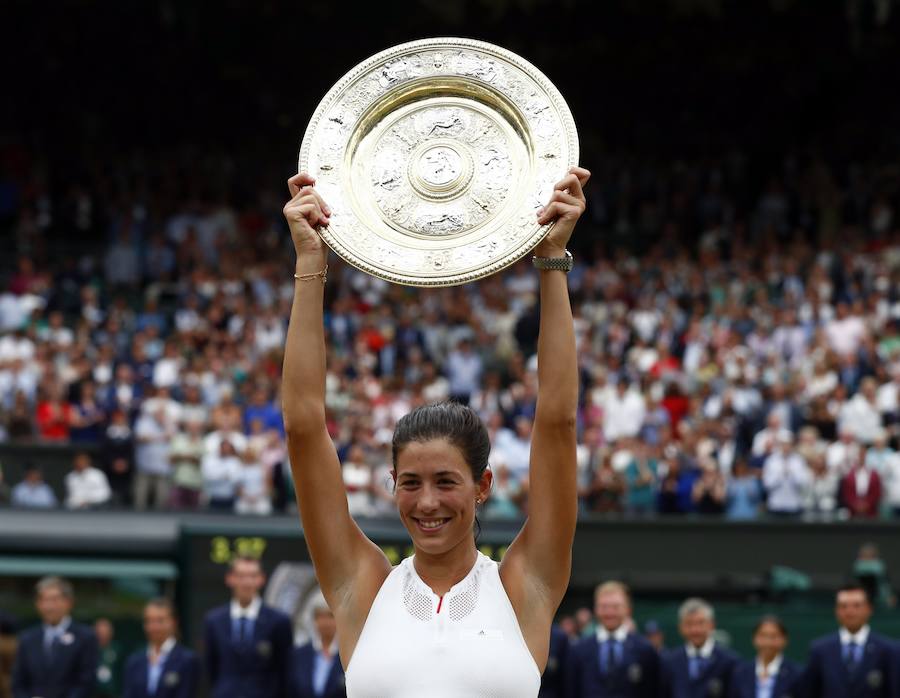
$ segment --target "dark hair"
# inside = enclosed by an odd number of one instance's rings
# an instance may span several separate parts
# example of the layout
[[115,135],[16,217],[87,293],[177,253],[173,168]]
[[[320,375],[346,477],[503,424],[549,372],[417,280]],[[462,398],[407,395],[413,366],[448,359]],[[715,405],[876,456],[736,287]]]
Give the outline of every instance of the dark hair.
[[150,607],[159,608],[167,611],[171,618],[177,621],[178,617],[175,607],[172,601],[165,597],[156,597],[149,600],[145,605],[145,609]]
[[787,638],[788,634],[787,630],[782,620],[777,616],[773,614],[768,614],[761,617],[754,626],[752,635],[755,636],[765,624],[772,624],[777,628],[783,637]]
[[[418,407],[402,417],[396,424],[392,441],[392,460],[395,471],[399,453],[411,442],[423,442],[435,439],[445,439],[459,450],[470,469],[475,483],[479,482],[487,468],[491,445],[487,429],[473,409],[457,402],[447,401]],[[476,542],[482,530],[476,513],[474,525],[474,533]]]
[[871,606],[872,605],[872,601],[870,597],[869,590],[864,586],[858,582],[854,581],[849,581],[841,586],[837,591],[836,597],[843,592],[851,592],[858,591],[863,593],[867,604]]
[[464,459],[470,468],[475,482],[479,482],[487,467],[491,446],[487,430],[474,410],[467,406],[454,402],[442,402],[418,407],[401,418],[397,423],[394,431],[392,443],[392,461],[395,469],[399,453],[411,442],[421,442],[437,439],[445,439],[460,450]]

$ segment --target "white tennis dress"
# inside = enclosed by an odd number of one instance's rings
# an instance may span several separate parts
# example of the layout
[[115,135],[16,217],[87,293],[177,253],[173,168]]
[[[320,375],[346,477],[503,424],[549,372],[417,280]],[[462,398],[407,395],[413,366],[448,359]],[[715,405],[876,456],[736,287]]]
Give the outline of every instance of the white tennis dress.
[[525,642],[514,611],[500,579],[498,564],[479,552],[478,559],[469,574],[440,598],[416,574],[412,558],[405,559],[389,574],[375,598],[346,672],[347,698],[535,698],[540,686],[540,672]]

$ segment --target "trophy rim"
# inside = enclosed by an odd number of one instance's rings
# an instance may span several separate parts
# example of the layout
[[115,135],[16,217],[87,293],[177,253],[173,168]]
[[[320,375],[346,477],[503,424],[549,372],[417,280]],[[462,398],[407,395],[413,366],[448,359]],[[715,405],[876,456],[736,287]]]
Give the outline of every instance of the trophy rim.
[[[560,173],[560,179],[574,166],[578,164],[579,142],[574,118],[568,105],[560,92],[544,73],[523,57],[507,49],[482,40],[459,37],[436,37],[419,39],[395,45],[370,56],[350,69],[330,88],[315,109],[302,138],[298,161],[298,173],[308,168],[310,151],[316,131],[322,118],[351,84],[379,64],[420,50],[440,48],[473,49],[500,59],[518,68],[536,83],[554,106],[564,131],[568,157]],[[536,225],[531,235],[523,235],[521,245],[488,264],[469,270],[435,275],[431,277],[402,273],[371,265],[359,256],[326,226],[317,227],[317,232],[323,241],[348,264],[372,276],[401,285],[415,287],[443,287],[459,285],[487,277],[512,265],[524,257],[547,236],[554,224]]]

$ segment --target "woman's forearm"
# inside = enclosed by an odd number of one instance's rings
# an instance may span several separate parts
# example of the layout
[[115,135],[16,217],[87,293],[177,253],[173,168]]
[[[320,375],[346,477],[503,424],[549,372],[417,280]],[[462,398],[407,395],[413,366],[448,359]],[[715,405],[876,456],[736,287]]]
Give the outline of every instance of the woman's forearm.
[[559,271],[540,271],[540,326],[538,344],[538,381],[539,389],[536,418],[574,424],[577,410],[578,388],[578,377],[574,329],[568,290],[566,273]]
[[[288,431],[301,431],[311,427],[319,427],[325,421],[325,389],[326,355],[323,318],[324,282],[319,278],[295,279],[295,289],[285,348],[282,383],[282,401],[285,426]],[[318,273],[326,267],[327,255],[309,255],[297,259],[296,274],[300,276]]]

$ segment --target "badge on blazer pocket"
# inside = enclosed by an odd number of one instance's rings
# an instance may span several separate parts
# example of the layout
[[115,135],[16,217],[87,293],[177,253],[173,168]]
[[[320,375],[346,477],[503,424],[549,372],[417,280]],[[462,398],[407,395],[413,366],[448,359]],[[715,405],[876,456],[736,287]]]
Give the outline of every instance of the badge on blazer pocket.
[[268,658],[272,653],[272,644],[268,641],[265,640],[258,642],[256,648],[257,652],[261,657]]
[[882,672],[876,669],[869,672],[866,677],[868,685],[873,688],[878,688],[883,684],[883,679]]
[[627,671],[628,679],[633,683],[638,683],[642,680],[643,676],[642,666],[638,663],[634,663],[629,666]]
[[163,677],[163,684],[167,687],[173,687],[179,684],[180,678],[179,673],[172,671],[170,672],[166,672]]
[[75,638],[72,633],[64,633],[60,638],[60,643],[67,646],[73,644]]
[[711,678],[707,684],[708,693],[712,696],[718,696],[722,695],[723,691],[723,684],[721,680],[717,678]]

